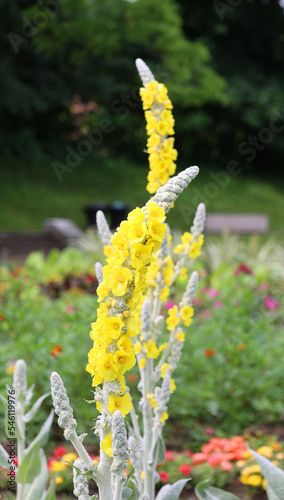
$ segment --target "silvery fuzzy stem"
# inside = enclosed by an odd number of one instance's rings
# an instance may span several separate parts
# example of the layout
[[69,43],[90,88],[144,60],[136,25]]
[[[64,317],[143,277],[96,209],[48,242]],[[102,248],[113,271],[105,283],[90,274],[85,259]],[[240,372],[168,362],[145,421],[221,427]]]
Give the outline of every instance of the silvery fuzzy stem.
[[159,260],[162,259],[162,260],[166,258],[170,253],[169,244],[168,244],[170,233],[170,229],[168,225],[167,226],[167,232],[160,248],[157,253],[158,258]]
[[151,319],[150,304],[148,299],[145,299],[142,306],[141,315],[141,324],[142,322],[141,329],[141,333],[143,337],[144,342],[148,340],[151,336]]
[[141,475],[143,468],[143,455],[142,457],[143,452],[142,451],[141,441],[140,439],[138,444],[137,439],[137,437],[131,436],[129,438],[129,445],[130,459],[134,469],[134,474],[136,481],[138,485],[138,490],[141,491],[142,487],[142,482]]
[[97,226],[100,237],[102,241],[103,245],[111,245],[111,238],[112,234],[109,227],[108,223],[103,212],[99,210],[97,213],[96,218]]
[[[104,450],[100,449],[100,461],[98,467],[100,478],[98,482],[99,494],[99,498],[103,500],[113,500],[113,495],[111,477],[111,472],[112,458],[107,455]],[[102,442],[110,432],[110,422],[109,424],[110,413],[107,408],[108,404],[108,387],[109,383],[106,381],[103,382],[102,397],[102,411],[100,429],[100,442]]]
[[193,224],[193,225],[190,230],[190,231],[193,236],[196,232],[199,235],[203,233],[206,219],[206,208],[204,203],[200,203],[197,208],[194,219]]
[[113,457],[112,472],[116,474],[117,476],[121,476],[127,467],[127,461],[129,457],[129,454],[127,442],[127,435],[125,426],[124,419],[120,411],[115,411],[112,418],[112,431],[113,453]]
[[164,209],[166,214],[170,209],[172,204],[184,190],[193,179],[197,176],[199,172],[199,168],[196,166],[192,166],[180,173],[176,176],[171,178],[166,184],[158,189],[154,197],[149,201],[152,202],[157,203],[160,207]]
[[135,62],[137,70],[142,81],[144,88],[150,82],[155,80],[155,78],[154,76],[147,65],[146,64],[142,59],[138,58]]
[[[154,410],[155,417],[154,421],[153,430],[153,435],[161,435],[161,430],[163,425],[160,420],[163,413],[167,411],[167,405],[171,395],[171,376],[172,370],[167,370],[166,374],[163,380],[161,387],[156,387],[155,390],[154,396],[157,403],[157,407]],[[154,442],[151,449],[154,450]]]
[[96,276],[99,284],[102,283],[103,279],[103,268],[100,262],[96,262],[95,267]]
[[[73,491],[74,495],[78,497],[78,500],[90,500],[88,482],[87,476],[83,475],[86,471],[84,466],[82,462],[78,460],[75,460],[73,466],[73,479],[74,489]],[[79,473],[77,469],[79,469]]]
[[17,400],[25,401],[25,398],[27,389],[26,368],[26,364],[24,360],[19,359],[15,364],[13,380],[13,386]]
[[114,491],[113,500],[121,500],[122,487],[125,482],[125,478],[123,476],[124,471],[127,467],[127,461],[129,457],[128,445],[127,440],[127,434],[125,426],[124,419],[120,411],[116,411],[113,415],[112,420],[112,431],[113,453],[113,461],[111,469],[115,476],[115,484]]
[[144,401],[143,408],[143,428],[144,432],[143,443],[143,468],[145,476],[144,483],[144,492],[149,496],[150,500],[154,500],[155,494],[154,480],[154,476],[155,472],[152,466],[152,452],[151,454],[153,437],[152,430],[153,418],[152,409],[150,405],[147,400],[147,394],[152,393],[153,387],[152,379],[153,369],[153,358],[147,358],[146,361],[143,389],[143,397]]
[[59,418],[58,421],[58,425],[64,429],[64,436],[66,440],[70,440],[84,464],[90,470],[94,470],[93,462],[82,443],[83,437],[77,436],[76,429],[77,423],[73,416],[73,411],[70,405],[68,396],[62,380],[57,372],[52,372],[50,379],[51,381],[51,390],[53,403],[55,411]]
[[180,304],[181,306],[185,306],[191,304],[193,299],[195,296],[199,280],[199,276],[197,271],[194,271],[191,275],[189,280],[185,291],[182,297],[182,300]]

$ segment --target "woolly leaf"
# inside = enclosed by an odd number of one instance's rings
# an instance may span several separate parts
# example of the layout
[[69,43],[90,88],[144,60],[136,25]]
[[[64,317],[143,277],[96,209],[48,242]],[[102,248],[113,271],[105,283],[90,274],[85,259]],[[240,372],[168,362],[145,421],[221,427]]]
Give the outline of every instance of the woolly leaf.
[[2,445],[0,443],[0,466],[4,468],[5,469],[9,469],[10,466],[8,462],[9,456],[8,454]]
[[48,439],[49,432],[53,421],[54,411],[52,409],[48,417],[42,426],[38,434],[34,440],[32,442],[27,449],[27,453],[31,447],[33,447],[35,442],[39,440],[40,446],[41,447],[43,447],[46,443]]
[[132,494],[132,489],[128,487],[125,486],[122,490],[122,500],[128,500]]
[[202,482],[197,485],[195,489],[195,493],[199,500],[240,500],[240,499],[231,493],[225,491],[215,487],[208,486],[209,482],[208,480]]
[[25,414],[24,419],[25,422],[29,422],[35,415],[41,404],[44,399],[50,395],[50,392],[45,394],[39,398],[37,400],[29,411],[29,412]]
[[181,492],[185,485],[189,480],[189,478],[187,479],[183,479],[178,481],[171,485],[166,485],[162,487],[158,494],[156,498],[156,500],[178,500],[179,497]]
[[268,485],[267,491],[268,499],[271,500],[282,500],[284,497],[284,472],[272,463],[266,458],[254,451],[250,449],[249,450],[255,458],[261,469],[263,475],[267,481]]
[[44,495],[42,499],[43,500],[56,500],[55,491],[55,480],[53,480],[50,484],[48,489]]
[[17,479],[19,483],[24,484],[31,484],[39,473],[41,469],[41,465],[39,451],[40,448],[38,440],[34,442],[33,446],[30,446],[19,468],[18,473]]
[[39,450],[40,466],[41,468],[39,473],[31,485],[26,495],[25,496],[25,500],[36,500],[41,499],[44,494],[45,489],[47,481],[48,481],[47,464],[46,459],[44,453],[42,449]]

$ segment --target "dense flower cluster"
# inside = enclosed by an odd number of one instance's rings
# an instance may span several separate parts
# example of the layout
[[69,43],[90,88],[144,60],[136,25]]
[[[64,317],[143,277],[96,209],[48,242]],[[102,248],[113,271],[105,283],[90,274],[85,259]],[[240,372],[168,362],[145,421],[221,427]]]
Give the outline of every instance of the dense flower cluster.
[[[236,464],[240,471],[240,480],[243,484],[255,487],[266,489],[267,483],[266,479],[263,477],[260,466],[256,462],[252,454],[248,450],[244,455],[243,459],[238,461]],[[275,440],[273,435],[272,439],[267,441],[269,442],[261,446],[256,449],[256,452],[268,459],[275,465],[283,469],[284,463],[284,449],[282,444]]]
[[[111,238],[113,248],[103,269],[103,280],[98,287],[97,291],[100,304],[98,309],[96,322],[92,323],[91,337],[94,342],[93,347],[89,353],[89,363],[86,370],[93,375],[93,385],[97,386],[104,382],[119,382],[113,386],[113,393],[109,395],[108,410],[112,415],[118,408],[124,417],[131,410],[132,404],[124,382],[124,374],[135,365],[135,355],[132,345],[131,337],[135,337],[139,329],[139,321],[137,308],[147,284],[147,273],[152,254],[160,248],[166,232],[165,217],[165,211],[155,203],[149,203],[144,210],[137,208],[129,213],[127,221],[122,222],[116,232]],[[101,412],[101,403],[97,401],[97,407]]]
[[241,460],[244,456],[247,450],[246,445],[244,439],[240,436],[235,436],[229,439],[213,437],[210,441],[202,446],[200,453],[196,453],[192,455],[192,460],[194,465],[197,465],[201,463],[206,462],[214,467],[219,466],[223,470],[231,471],[233,468],[231,461]]
[[147,151],[149,154],[149,159],[150,171],[147,178],[148,180],[147,190],[151,193],[155,193],[158,188],[166,183],[170,177],[175,173],[176,168],[175,161],[177,158],[177,152],[174,148],[174,137],[168,137],[174,135],[174,119],[171,110],[173,106],[168,96],[167,90],[164,84],[159,83],[155,80],[147,83],[146,86],[140,89],[140,93],[142,100],[147,124],[146,129],[149,137],[147,143]]

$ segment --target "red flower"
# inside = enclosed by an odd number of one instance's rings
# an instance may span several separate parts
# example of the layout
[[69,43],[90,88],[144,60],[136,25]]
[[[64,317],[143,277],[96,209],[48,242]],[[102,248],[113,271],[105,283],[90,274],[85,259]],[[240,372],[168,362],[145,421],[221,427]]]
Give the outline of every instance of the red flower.
[[229,472],[233,470],[233,466],[232,463],[227,460],[225,460],[220,463],[220,468],[225,471],[229,471]]
[[169,481],[170,477],[170,475],[165,471],[161,471],[159,472],[160,480],[165,483]]
[[244,264],[239,264],[235,270],[234,273],[234,275],[240,275],[238,274],[243,273],[252,275],[253,273],[251,269],[247,266]]
[[54,357],[60,354],[61,354],[62,350],[63,350],[61,345],[57,344],[56,344],[50,352],[50,355]]
[[139,379],[139,377],[135,374],[128,374],[126,378],[128,382],[137,382]]
[[201,453],[196,453],[192,456],[193,464],[196,465],[197,465],[205,461],[206,461],[207,457],[206,453],[200,452]]
[[5,319],[5,315],[4,314],[0,314],[0,320],[4,320]]
[[191,470],[191,469],[190,465],[186,464],[183,464],[179,466],[178,469],[182,474],[186,476],[190,474]]
[[48,470],[51,469],[53,463],[57,461],[54,457],[52,457],[48,460],[47,464]]
[[67,453],[67,449],[66,448],[62,446],[59,446],[54,449],[53,457],[51,458],[55,458],[57,460],[63,456],[63,455]]
[[212,349],[208,349],[204,351],[204,355],[208,357],[214,356],[216,354],[216,350]]
[[85,278],[86,283],[91,284],[95,281],[95,277],[90,274],[87,274]]
[[170,462],[175,460],[174,452],[171,450],[167,450],[165,454],[166,458],[167,459],[165,460]]
[[213,454],[207,458],[207,462],[214,467],[218,466],[221,462],[225,460],[226,456],[224,453],[218,453],[218,452]]
[[184,454],[190,458],[194,455],[193,452],[192,453],[190,449],[185,449],[184,452]]

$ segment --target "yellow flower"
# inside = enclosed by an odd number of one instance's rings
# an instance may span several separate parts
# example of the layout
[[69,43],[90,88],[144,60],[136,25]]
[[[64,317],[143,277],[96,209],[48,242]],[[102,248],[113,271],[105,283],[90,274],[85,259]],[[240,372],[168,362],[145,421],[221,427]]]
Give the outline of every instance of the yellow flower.
[[107,335],[112,339],[118,339],[121,333],[121,330],[124,325],[122,321],[119,317],[107,317],[105,322],[105,326],[102,329],[103,333]]
[[160,242],[162,242],[165,236],[167,229],[166,225],[157,221],[153,220],[149,220],[147,226],[148,226],[149,234],[156,240]]
[[160,422],[162,423],[166,423],[164,422],[169,418],[169,414],[167,412],[163,412],[160,418]]
[[269,446],[262,446],[256,450],[259,454],[269,459],[270,459],[274,456],[272,448]]
[[169,287],[164,287],[161,291],[160,298],[161,302],[162,302],[166,301],[170,293],[170,291]]
[[181,317],[186,327],[190,325],[192,321],[192,317],[194,314],[194,310],[192,307],[188,306],[184,306],[181,311]]
[[178,341],[183,342],[185,341],[185,335],[183,331],[180,331],[176,333],[175,337]]
[[54,472],[59,472],[64,471],[68,464],[60,461],[59,461],[53,461],[51,465],[51,470]]
[[134,345],[134,351],[136,355],[140,353],[142,349],[142,345],[138,340]]
[[174,392],[176,388],[175,379],[172,378],[171,381],[171,386],[170,390],[171,394]]
[[148,402],[152,408],[153,408],[157,407],[157,403],[155,399],[154,398],[154,394],[147,394],[147,396],[146,397]]
[[178,307],[176,306],[172,307],[174,308],[169,309],[168,313],[168,317],[166,320],[167,328],[168,330],[172,330],[177,326],[179,322],[179,318],[177,316],[178,311]]
[[136,362],[136,358],[135,358],[134,354],[130,354],[124,353],[120,350],[115,352],[116,365],[119,374],[123,374],[134,366]]
[[111,245],[105,245],[103,251],[104,251],[104,255],[107,257],[110,257],[112,254],[114,249],[113,248]]
[[163,363],[161,367],[161,378],[164,378],[166,374],[167,370],[173,369],[172,368],[172,366],[171,365],[167,363]]
[[156,359],[157,358],[159,354],[159,350],[153,340],[149,340],[148,342],[145,342],[144,346],[146,351],[146,355],[148,358],[152,358]]
[[112,444],[112,437],[110,432],[109,434],[107,434],[105,438],[101,441],[101,449],[110,457],[114,456],[113,455]]
[[253,464],[253,465],[245,467],[242,471],[242,475],[248,476],[255,473],[260,473],[261,471],[261,469],[259,465],[257,464]]
[[136,243],[131,246],[131,266],[136,269],[138,269],[150,263],[153,245],[152,244],[144,245],[140,243]]
[[184,267],[181,268],[180,277],[181,281],[183,281],[187,278],[188,274],[187,269]]
[[144,369],[146,364],[146,360],[145,358],[141,358],[139,362],[139,367],[142,369]]
[[118,372],[117,368],[115,364],[115,357],[113,354],[109,353],[100,353],[99,357],[98,355],[96,370],[98,375],[104,379],[104,380],[109,381],[115,380],[118,374]]
[[164,211],[158,204],[153,202],[149,202],[146,206],[149,218],[152,219],[153,219],[161,223],[165,221],[166,216]]
[[132,279],[132,274],[131,270],[125,267],[119,267],[116,266],[112,267],[112,275],[107,277],[107,282],[109,283],[114,295],[118,296],[122,296],[125,295],[128,285],[129,281],[133,280]]
[[55,479],[55,485],[58,485],[62,483],[63,482],[63,478],[61,476],[57,476]]
[[192,239],[192,234],[188,232],[184,232],[182,236],[181,235],[181,239],[183,246],[183,247],[185,250],[191,241]]
[[144,213],[140,208],[137,208],[133,210],[128,214],[128,220],[130,223],[131,224],[136,224],[141,222],[145,220],[145,216],[146,217]]
[[6,368],[6,373],[11,374],[14,372],[14,365],[11,365]]
[[147,232],[147,228],[145,222],[142,222],[144,221],[133,224],[131,224],[129,228],[127,233],[127,237],[130,243],[141,243],[145,237]]
[[62,460],[64,461],[71,462],[75,462],[73,461],[77,458],[77,454],[72,452],[68,453],[67,453],[62,456]]
[[257,486],[261,485],[262,481],[262,477],[261,476],[257,474],[250,475],[247,479],[245,484],[253,486]]
[[132,343],[130,339],[126,337],[123,336],[118,340],[117,345],[118,349],[122,352],[127,354],[131,354],[133,352],[132,349]]
[[124,417],[129,413],[132,408],[132,404],[130,396],[128,393],[127,393],[122,396],[117,396],[112,394],[109,396],[108,409],[112,415],[116,410],[119,410],[123,416]]

